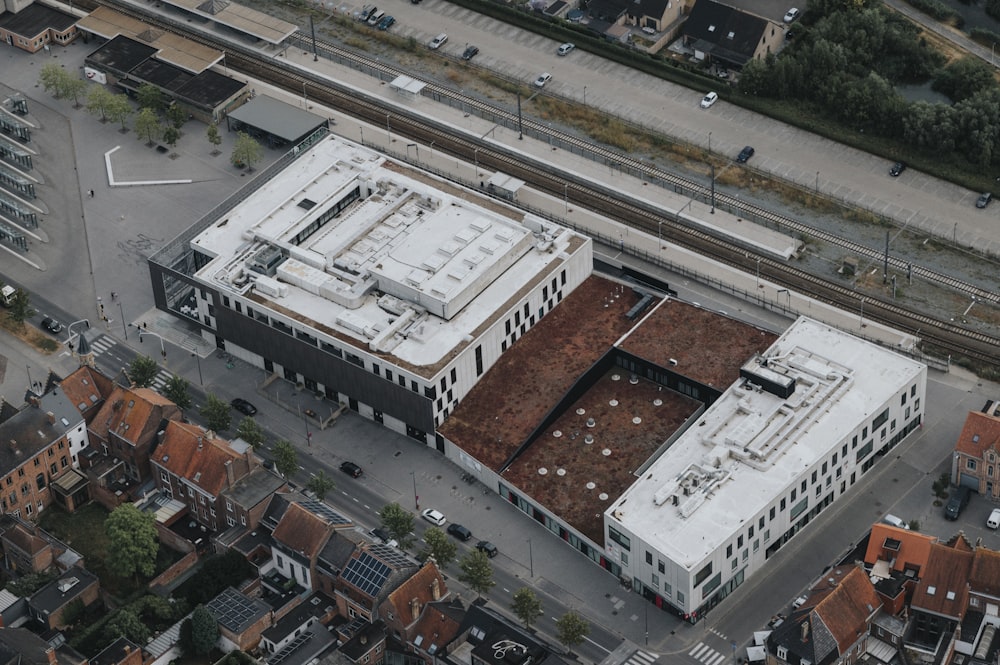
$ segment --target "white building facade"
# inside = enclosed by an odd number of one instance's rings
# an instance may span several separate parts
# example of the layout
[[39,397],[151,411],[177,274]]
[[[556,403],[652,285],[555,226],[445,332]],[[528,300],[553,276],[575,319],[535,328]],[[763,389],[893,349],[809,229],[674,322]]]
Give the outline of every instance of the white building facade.
[[740,382],[732,385],[604,514],[606,557],[620,564],[623,576],[639,592],[693,622],[766,564],[767,559],[829,505],[845,494],[878,459],[920,425],[925,407],[926,365],[809,319],[799,318],[764,355],[743,365]]
[[475,192],[436,179],[348,141],[330,135],[300,153],[258,189],[192,228],[185,242],[176,241],[150,260],[156,306],[198,323],[204,336],[229,353],[424,443],[445,446],[433,432],[505,350],[590,275],[593,263],[590,239]]

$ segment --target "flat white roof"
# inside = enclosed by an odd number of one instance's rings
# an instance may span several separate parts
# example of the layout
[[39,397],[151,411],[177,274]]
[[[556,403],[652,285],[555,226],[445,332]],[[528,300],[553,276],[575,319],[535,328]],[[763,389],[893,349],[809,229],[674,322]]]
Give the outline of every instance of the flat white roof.
[[332,135],[320,141],[225,216],[190,241],[195,250],[213,257],[195,276],[221,290],[262,298],[319,331],[334,331],[380,353],[389,353],[413,367],[433,366],[464,342],[509,298],[566,258],[566,252],[589,241],[569,230],[385,158],[379,153]]
[[763,355],[767,366],[753,360],[743,367],[760,378],[786,386],[794,380],[794,390],[787,399],[755,387],[752,381],[741,380],[734,384],[609,508],[607,514],[675,562],[690,569],[722,545],[778,497],[809,468],[826,456],[887,400],[918,377],[924,365],[813,320],[801,316]]

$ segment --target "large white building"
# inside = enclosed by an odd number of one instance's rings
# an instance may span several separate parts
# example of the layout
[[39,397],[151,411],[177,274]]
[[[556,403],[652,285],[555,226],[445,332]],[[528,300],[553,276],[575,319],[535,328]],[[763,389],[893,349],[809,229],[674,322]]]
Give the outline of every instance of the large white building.
[[711,607],[763,566],[768,557],[826,507],[851,488],[874,463],[877,455],[893,447],[922,422],[927,366],[810,319],[800,318],[760,357],[750,360],[741,368],[741,380],[727,389],[605,512],[605,553],[637,590],[658,597],[692,619]]
[[479,193],[439,179],[339,137],[328,136],[300,152],[249,192],[245,189],[151,259],[150,269],[158,307],[198,323],[204,336],[226,351],[425,443],[435,442],[434,430],[515,339],[532,327],[592,272],[591,240]]

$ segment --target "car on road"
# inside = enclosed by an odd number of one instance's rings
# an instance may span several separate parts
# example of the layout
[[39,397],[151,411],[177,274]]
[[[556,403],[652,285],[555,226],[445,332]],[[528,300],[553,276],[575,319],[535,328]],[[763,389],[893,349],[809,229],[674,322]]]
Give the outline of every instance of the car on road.
[[907,166],[904,162],[897,162],[892,165],[889,172],[891,176],[895,177],[899,176],[902,172],[906,170]]
[[708,92],[703,98],[700,103],[700,107],[703,109],[707,109],[711,107],[718,99],[718,94],[715,92]]
[[1000,525],[1000,508],[997,508],[992,510],[992,511],[986,522],[987,526],[991,529],[997,529]]
[[461,56],[463,60],[468,61],[475,57],[479,52],[479,47],[472,45],[468,45],[463,52]]
[[361,467],[355,463],[350,461],[345,461],[339,467],[341,471],[354,478],[360,477],[363,473],[363,471]]
[[446,522],[445,516],[437,510],[432,508],[429,508],[422,511],[421,516],[426,520],[437,526],[443,526]]
[[535,87],[542,88],[552,79],[552,75],[547,72],[543,72],[535,79],[534,84]]
[[783,17],[783,21],[786,23],[791,23],[795,21],[799,17],[800,13],[800,9],[792,7],[788,10]]
[[257,408],[250,402],[242,398],[236,398],[231,401],[231,406],[245,415],[252,416],[257,413]]
[[745,146],[741,151],[737,157],[736,160],[737,163],[746,163],[755,153],[755,149],[751,146]]
[[63,325],[51,317],[47,316],[42,319],[40,326],[44,329],[53,334],[61,332],[63,329]]
[[395,18],[391,15],[387,15],[380,21],[378,25],[378,29],[384,31],[388,30],[395,22]]
[[429,42],[428,47],[433,50],[439,49],[448,39],[448,35],[445,33],[441,33],[436,36]]
[[560,45],[557,50],[557,55],[561,56],[565,56],[575,49],[575,44],[566,42]]
[[488,541],[479,541],[476,545],[476,549],[480,551],[485,553],[489,558],[493,558],[497,556],[498,552],[498,548],[492,543]]
[[992,199],[992,194],[989,192],[983,192],[979,197],[976,202],[976,207],[981,209],[986,208]]
[[450,523],[447,528],[447,533],[462,541],[468,541],[472,536],[471,531],[463,525],[456,523]]

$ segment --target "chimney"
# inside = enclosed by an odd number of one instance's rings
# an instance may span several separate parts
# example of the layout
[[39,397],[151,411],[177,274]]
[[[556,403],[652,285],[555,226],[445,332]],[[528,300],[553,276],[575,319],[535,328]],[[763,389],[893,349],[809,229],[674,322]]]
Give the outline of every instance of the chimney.
[[415,621],[419,619],[420,609],[420,604],[418,598],[414,598],[410,600],[411,621]]
[[253,447],[248,447],[245,453],[247,464],[248,473],[252,473],[256,469],[259,464],[259,459],[254,453]]
[[47,420],[50,425],[54,425],[56,419],[54,413],[50,411],[48,411],[47,413],[46,411],[46,416]]
[[807,618],[801,625],[801,639],[803,643],[807,642],[809,634],[809,622]]
[[368,641],[368,638],[366,633],[364,633],[360,636],[359,640],[362,645],[367,645]]
[[231,490],[235,483],[235,473],[234,475],[232,460],[227,460],[225,463],[226,472],[228,484],[228,488]]
[[440,600],[441,596],[439,579],[436,577],[432,579],[431,586],[431,591],[432,597],[434,601]]
[[45,652],[45,654],[47,657],[49,665],[58,665],[57,657],[56,656],[55,649],[51,647],[48,647]]

